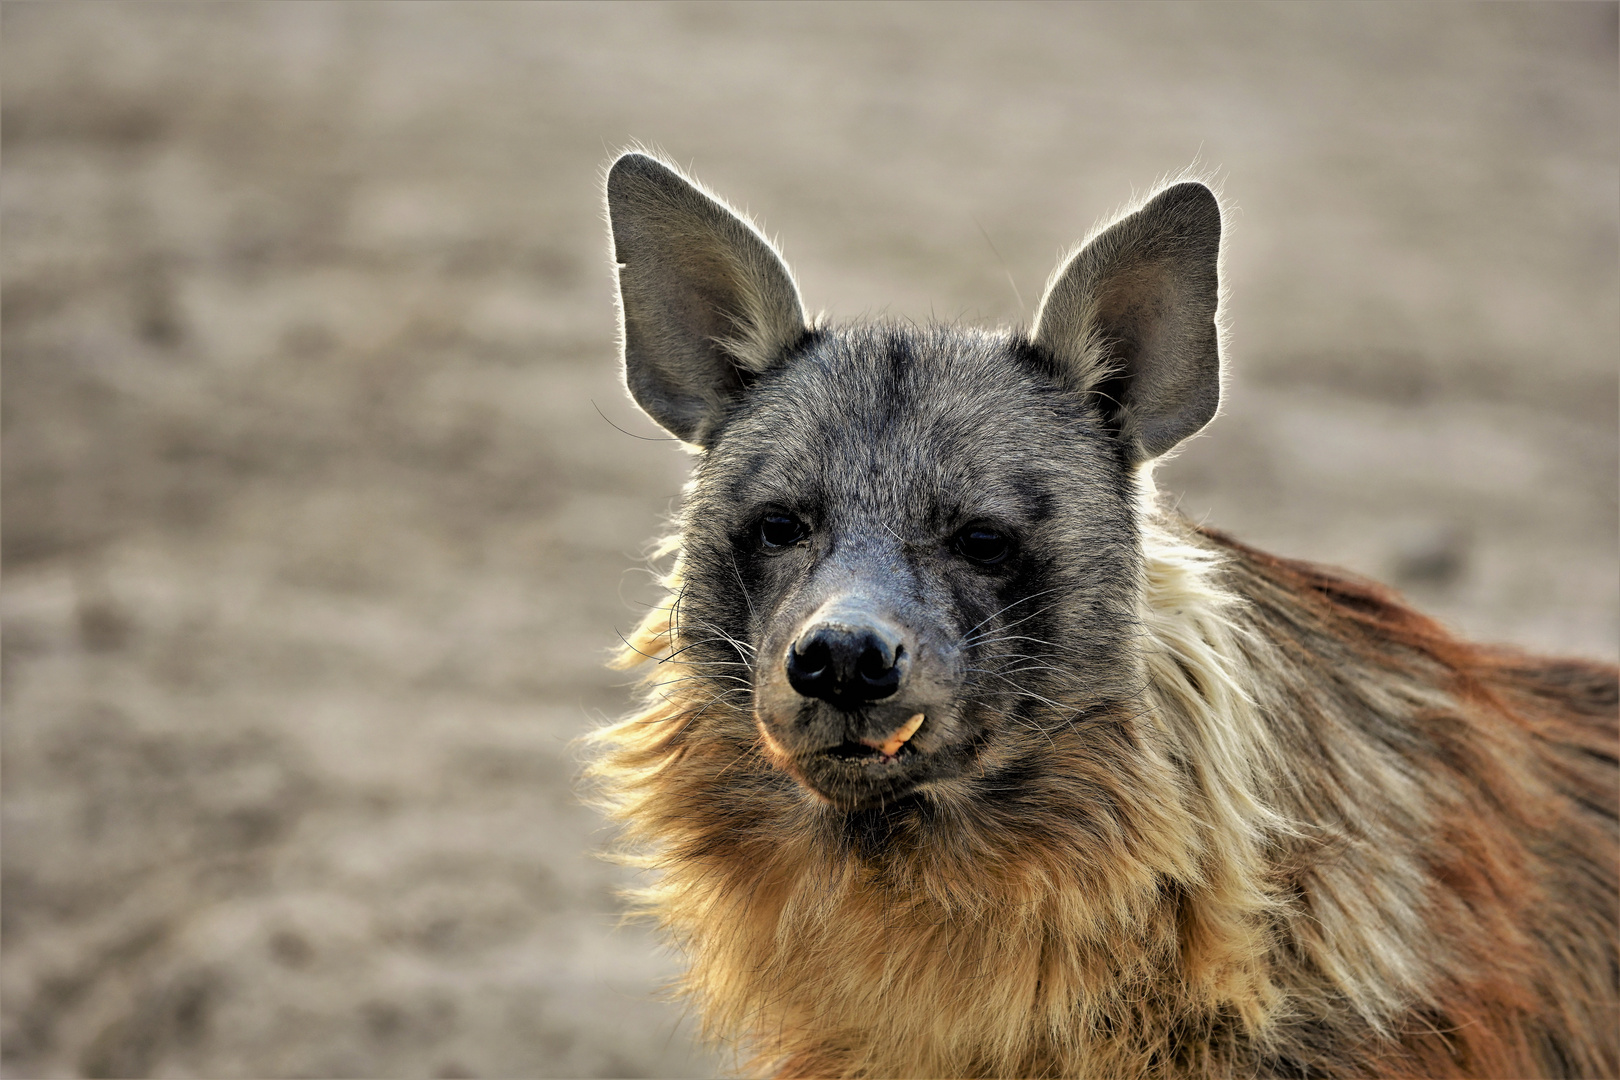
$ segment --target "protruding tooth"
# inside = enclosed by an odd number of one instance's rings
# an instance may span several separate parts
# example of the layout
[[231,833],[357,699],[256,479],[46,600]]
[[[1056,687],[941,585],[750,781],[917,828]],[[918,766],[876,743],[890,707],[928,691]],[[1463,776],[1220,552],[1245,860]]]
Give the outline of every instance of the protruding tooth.
[[925,720],[925,713],[920,712],[913,716],[902,726],[881,742],[872,742],[863,740],[864,744],[873,747],[886,757],[893,757],[899,750],[917,731]]
[[920,712],[910,718],[905,725],[890,737],[902,744],[910,739],[920,727],[925,719],[925,714]]

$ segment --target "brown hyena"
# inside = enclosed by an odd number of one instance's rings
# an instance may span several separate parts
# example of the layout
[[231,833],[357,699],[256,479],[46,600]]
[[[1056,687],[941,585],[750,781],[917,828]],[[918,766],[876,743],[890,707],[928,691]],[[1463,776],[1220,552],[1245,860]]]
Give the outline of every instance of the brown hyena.
[[712,1035],[747,1049],[753,1071],[788,1076],[1382,1077],[1615,1075],[1616,1050],[1617,671],[1462,643],[1374,583],[1264,554],[1183,520],[1155,500],[1151,464],[1214,417],[1220,395],[1219,203],[1202,183],[1173,183],[1099,232],[1055,273],[1031,331],[811,324],[780,255],[749,223],[662,161],[629,152],[606,177],[628,389],[647,414],[696,450],[666,602],[640,627],[627,660],[654,660],[645,710],[600,734],[594,773],[625,828],[630,856],[659,873],[641,898],[690,960],[683,983]]

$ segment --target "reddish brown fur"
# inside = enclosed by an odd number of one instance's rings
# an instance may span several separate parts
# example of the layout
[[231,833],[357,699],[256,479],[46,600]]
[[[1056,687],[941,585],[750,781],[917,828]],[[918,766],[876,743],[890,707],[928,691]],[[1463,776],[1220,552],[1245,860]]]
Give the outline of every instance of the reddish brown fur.
[[1205,534],[1238,556],[1232,564],[1239,591],[1253,601],[1257,616],[1316,679],[1342,678],[1346,669],[1341,656],[1312,654],[1308,642],[1326,639],[1348,650],[1365,670],[1434,681],[1462,707],[1454,711],[1426,711],[1411,718],[1429,744],[1414,763],[1441,781],[1456,798],[1440,811],[1426,863],[1433,879],[1434,927],[1457,958],[1421,1022],[1368,1060],[1378,1076],[1608,1076],[1616,1074],[1615,1014],[1616,842],[1617,683],[1614,668],[1577,660],[1549,660],[1458,640],[1432,620],[1413,611],[1382,586],[1302,562],[1270,556],[1208,529]]

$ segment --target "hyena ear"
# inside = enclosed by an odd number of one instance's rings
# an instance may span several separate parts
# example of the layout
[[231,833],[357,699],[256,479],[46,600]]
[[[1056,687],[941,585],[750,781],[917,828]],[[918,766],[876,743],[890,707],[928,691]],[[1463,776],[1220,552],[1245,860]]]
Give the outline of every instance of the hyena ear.
[[615,160],[607,175],[606,194],[618,276],[626,384],[631,395],[652,419],[684,441],[706,447],[729,402],[807,333],[807,323],[792,275],[772,245],[749,223],[670,167],[646,154],[630,152]]
[[1216,414],[1220,393],[1219,335],[1216,322],[1221,211],[1213,192],[1201,183],[1183,182],[1163,190],[1141,208],[1106,228],[1075,253],[1054,275],[1039,308],[1031,338],[1062,364],[1079,390],[1097,393],[1137,463],[1156,458],[1201,429]]

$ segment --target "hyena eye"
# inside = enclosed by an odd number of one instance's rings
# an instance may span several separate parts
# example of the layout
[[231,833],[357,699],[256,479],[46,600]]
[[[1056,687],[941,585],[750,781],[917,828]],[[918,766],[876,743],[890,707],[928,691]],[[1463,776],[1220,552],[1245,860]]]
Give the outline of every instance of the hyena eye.
[[790,515],[778,513],[772,513],[765,516],[760,522],[758,532],[761,545],[767,549],[779,549],[797,544],[808,536],[808,527],[800,520]]
[[1012,545],[1010,539],[990,526],[980,524],[964,527],[953,537],[953,547],[958,554],[969,561],[987,566],[998,564],[1005,560],[1011,551]]

